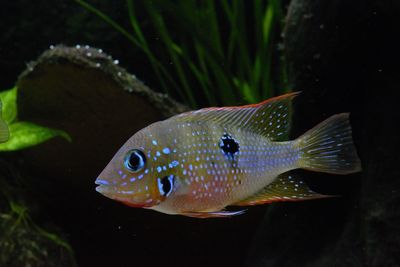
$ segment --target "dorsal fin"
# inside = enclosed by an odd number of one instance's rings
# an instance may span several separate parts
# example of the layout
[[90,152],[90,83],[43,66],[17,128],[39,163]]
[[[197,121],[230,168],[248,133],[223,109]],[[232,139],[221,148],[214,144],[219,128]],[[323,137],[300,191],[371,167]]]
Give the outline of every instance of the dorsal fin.
[[287,173],[285,173],[278,176],[275,181],[270,184],[264,188],[254,195],[231,205],[238,206],[246,206],[257,205],[274,202],[285,201],[301,201],[306,200],[323,198],[334,197],[330,195],[324,195],[317,193],[313,191],[299,178],[294,176]]
[[293,92],[266,100],[260,103],[242,106],[223,107],[215,108],[205,108],[180,114],[171,118],[172,119],[183,122],[205,121],[216,123],[223,125],[240,127],[242,129],[246,129],[253,132],[264,135],[273,141],[282,141],[288,139],[288,134],[291,123],[291,107],[292,99],[300,93],[298,92]]

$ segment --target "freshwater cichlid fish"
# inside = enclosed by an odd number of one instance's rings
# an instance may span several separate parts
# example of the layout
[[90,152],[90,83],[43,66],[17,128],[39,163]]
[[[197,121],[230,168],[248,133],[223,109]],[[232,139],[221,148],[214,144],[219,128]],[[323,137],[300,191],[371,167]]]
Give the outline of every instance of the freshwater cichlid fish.
[[286,172],[298,168],[336,174],[347,174],[361,171],[361,166],[353,142],[348,113],[337,114],[324,121],[295,140],[286,141],[291,122],[291,101],[299,93],[291,93],[264,101],[258,104],[235,107],[206,108],[177,115],[166,120],[154,123],[133,135],[119,150],[97,179],[97,191],[110,198],[131,206],[146,208],[169,214],[176,214],[202,218],[213,217],[226,217],[243,213],[243,210],[229,211],[224,209],[228,206],[248,206],[280,201],[297,201],[327,197],[311,190],[300,178],[294,177]]

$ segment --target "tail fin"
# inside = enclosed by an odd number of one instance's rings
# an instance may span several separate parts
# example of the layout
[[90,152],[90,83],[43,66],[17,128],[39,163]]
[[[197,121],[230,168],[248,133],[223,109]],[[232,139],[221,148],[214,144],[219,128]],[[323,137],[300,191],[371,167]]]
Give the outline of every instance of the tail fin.
[[352,139],[352,132],[349,120],[349,113],[342,113],[340,114],[336,114],[322,122],[298,138],[296,141],[300,151],[299,167],[315,171],[338,174],[347,174],[357,172],[361,170],[361,164]]
[[0,100],[0,143],[5,142],[8,140],[9,136],[9,132],[8,127],[5,121],[3,120],[2,115],[2,104]]

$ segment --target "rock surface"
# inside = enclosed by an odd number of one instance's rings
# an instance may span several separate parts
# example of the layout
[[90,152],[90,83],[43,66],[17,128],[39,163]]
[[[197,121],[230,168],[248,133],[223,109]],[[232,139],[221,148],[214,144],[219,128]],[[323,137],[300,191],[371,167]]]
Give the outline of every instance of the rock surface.
[[363,166],[363,173],[346,176],[337,176],[306,172],[300,172],[314,189],[322,193],[339,194],[341,198],[303,203],[279,204],[270,206],[259,229],[248,256],[247,266],[400,266],[400,180],[397,155],[400,148],[399,138],[400,130],[397,124],[400,118],[400,113],[396,106],[400,95],[398,77],[400,71],[399,54],[400,41],[394,37],[399,35],[399,28],[394,26],[399,24],[400,5],[394,1],[353,1],[291,0],[284,37],[291,81],[294,89],[303,91],[296,101],[294,123],[294,138],[330,115],[341,112],[350,112],[354,138]]

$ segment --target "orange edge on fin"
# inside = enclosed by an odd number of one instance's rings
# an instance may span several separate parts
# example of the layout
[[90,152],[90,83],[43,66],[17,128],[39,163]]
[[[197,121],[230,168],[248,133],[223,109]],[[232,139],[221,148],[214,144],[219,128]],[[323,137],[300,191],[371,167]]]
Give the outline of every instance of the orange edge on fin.
[[286,98],[293,98],[300,94],[301,92],[302,91],[297,91],[295,92],[287,93],[282,95],[270,98],[258,103],[252,104],[243,105],[239,106],[233,106],[215,107],[208,107],[204,109],[210,110],[214,110],[229,108],[252,108],[264,105],[270,102],[277,101]]
[[240,201],[231,205],[232,206],[251,206],[267,204],[277,202],[294,202],[311,200],[318,199],[330,198],[341,197],[340,195],[327,195],[317,194],[310,197],[296,198],[292,198],[286,197],[270,199],[262,199],[258,201]]
[[300,94],[301,92],[302,91],[297,91],[295,92],[287,93],[282,95],[270,98],[263,101],[259,103],[246,105],[240,107],[246,108],[247,107],[255,107],[267,104],[267,103],[280,100],[287,98],[293,98]]

